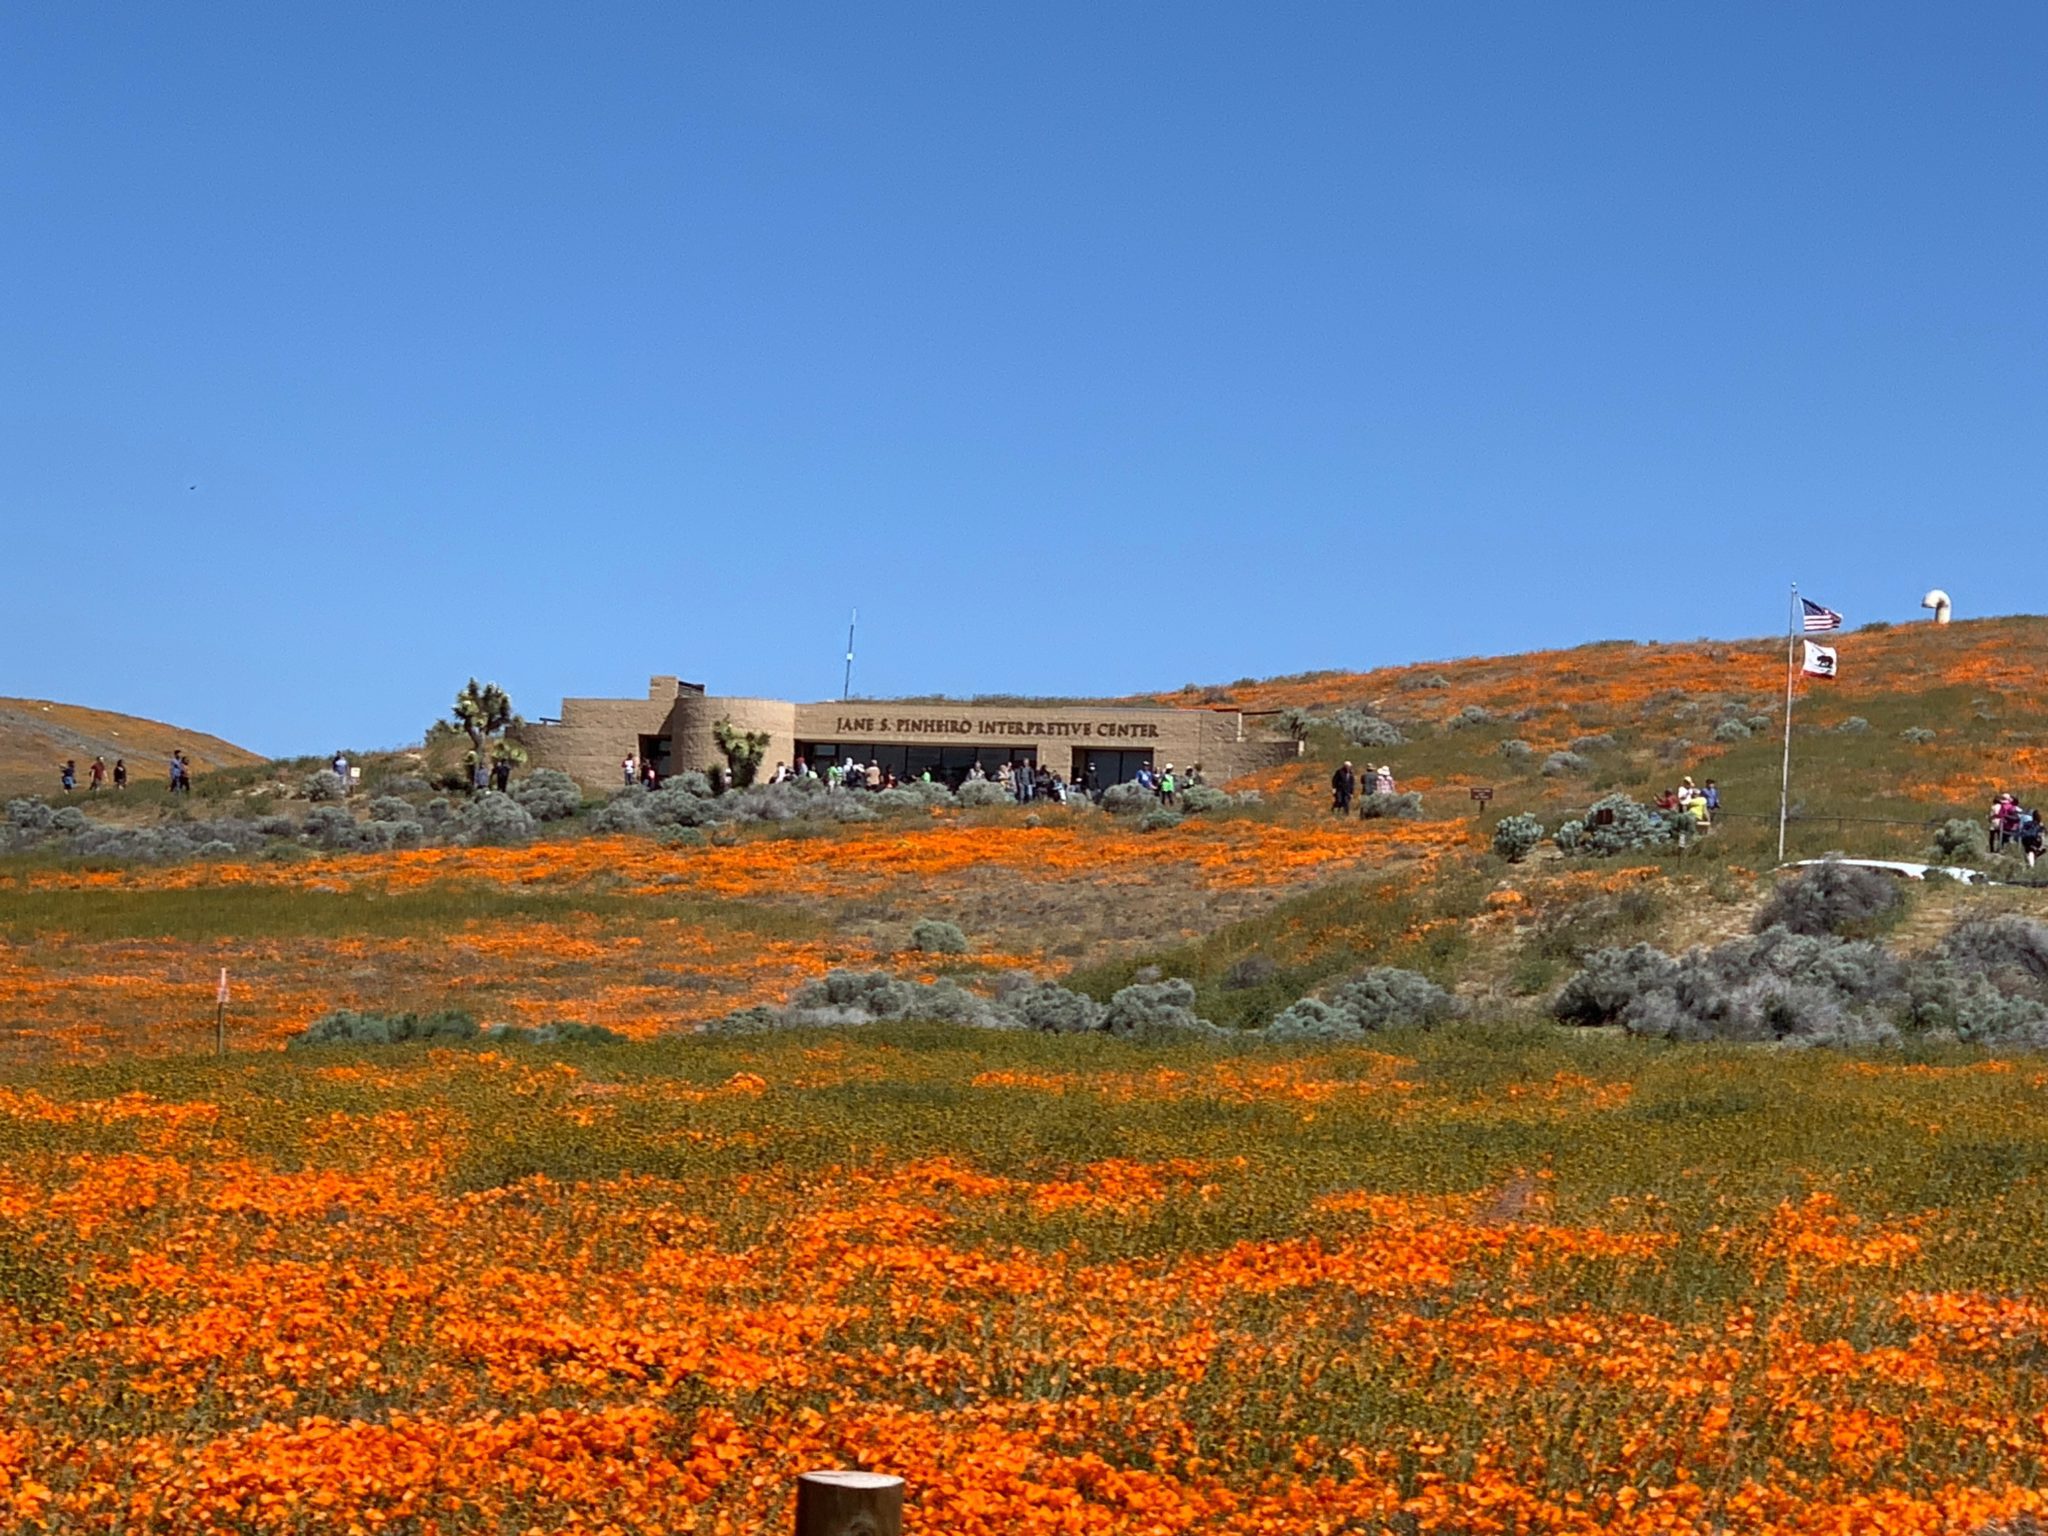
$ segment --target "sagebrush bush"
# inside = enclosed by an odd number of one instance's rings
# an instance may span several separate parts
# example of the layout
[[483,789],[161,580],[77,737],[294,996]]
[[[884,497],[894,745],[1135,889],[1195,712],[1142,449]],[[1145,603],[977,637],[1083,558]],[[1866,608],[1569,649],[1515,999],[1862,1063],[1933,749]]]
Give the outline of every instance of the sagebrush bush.
[[1916,726],[1906,728],[1900,732],[1900,739],[1912,745],[1924,745],[1934,741],[1938,733],[1931,729]]
[[[962,784],[954,796],[962,807],[991,807],[1014,803],[1014,795],[993,781],[985,780],[971,780]],[[1118,789],[1127,787],[1120,785],[1105,793],[1104,804],[1109,806],[1109,795]],[[1128,787],[1136,790],[1136,785]]]
[[1335,712],[1331,722],[1352,745],[1379,749],[1399,747],[1406,744],[1406,738],[1392,722],[1363,709],[1345,708]]
[[1101,793],[1100,802],[1102,809],[1117,814],[1138,814],[1157,806],[1158,798],[1155,793],[1133,782],[1125,782],[1110,786]]
[[1449,681],[1442,673],[1429,673],[1427,674],[1411,674],[1402,678],[1398,686],[1405,691],[1440,690],[1449,688]]
[[1331,1040],[1402,1027],[1428,1027],[1456,1015],[1459,1006],[1449,993],[1417,972],[1393,967],[1377,967],[1340,986],[1322,998],[1303,998],[1280,1012],[1264,1032],[1273,1039]]
[[1502,757],[1513,765],[1522,765],[1534,760],[1535,749],[1528,741],[1518,738],[1501,741],[1498,749]]
[[398,824],[420,824],[420,812],[409,801],[391,795],[376,796],[369,804],[369,815],[373,821]]
[[350,1044],[363,1045],[389,1045],[413,1040],[447,1042],[474,1039],[480,1031],[471,1015],[452,1010],[422,1014],[411,1012],[386,1013],[348,1010],[338,1010],[319,1019],[286,1042],[289,1047]]
[[1577,737],[1570,741],[1569,746],[1572,751],[1583,754],[1614,749],[1617,745],[1616,738],[1609,732],[1596,732]]
[[1581,821],[1571,848],[1562,840],[1565,828],[1559,828],[1559,848],[1596,857],[1607,857],[1627,852],[1652,851],[1668,847],[1675,841],[1678,829],[1674,818],[1670,818],[1618,792],[1595,801]]
[[1546,757],[1539,772],[1546,777],[1581,776],[1592,772],[1595,765],[1587,758],[1572,751],[1556,751]]
[[1539,845],[1545,834],[1545,829],[1539,819],[1527,814],[1516,814],[1501,819],[1493,829],[1492,844],[1494,852],[1510,862],[1520,862]]
[[1195,994],[1192,984],[1178,977],[1156,982],[1133,984],[1114,993],[1103,1015],[1101,1027],[1108,1034],[1140,1041],[1163,1041],[1221,1033],[1215,1027],[1193,1013]]
[[1712,732],[1712,740],[1718,743],[1734,743],[1750,739],[1753,733],[1748,725],[1742,720],[1733,718],[1721,721]]
[[1483,725],[1491,722],[1493,718],[1491,711],[1477,704],[1471,704],[1462,707],[1454,714],[1446,719],[1444,723],[1447,729],[1458,730]]
[[1169,830],[1182,824],[1184,817],[1176,811],[1162,806],[1148,811],[1139,817],[1136,823],[1137,829],[1142,832]]
[[347,786],[342,777],[331,769],[323,768],[306,776],[302,783],[302,791],[307,799],[317,802],[330,802],[346,798]]
[[1582,851],[1585,839],[1585,824],[1582,819],[1572,818],[1561,823],[1553,834],[1551,839],[1561,852],[1569,855]]
[[582,789],[571,776],[559,770],[542,767],[534,770],[523,778],[512,790],[514,800],[536,820],[543,822],[563,820],[575,816],[583,807]]
[[455,832],[463,843],[482,845],[507,845],[529,840],[537,830],[533,815],[507,795],[490,790],[466,802],[455,816]]
[[1370,793],[1360,796],[1358,813],[1361,819],[1384,819],[1388,818],[1417,819],[1424,817],[1425,811],[1422,795],[1418,792],[1411,791],[1392,794]]
[[1234,809],[1237,803],[1234,797],[1227,792],[1208,785],[1194,785],[1180,793],[1181,806],[1189,814],[1214,814]]
[[1968,917],[1951,928],[1938,947],[1943,957],[1961,968],[2004,979],[2007,986],[2023,985],[2042,989],[2048,997],[2048,924],[2015,914],[1996,914]]
[[924,918],[911,928],[910,943],[914,950],[925,953],[965,954],[969,947],[968,941],[962,930],[951,922]]
[[1836,732],[1843,734],[1859,734],[1867,732],[1870,728],[1870,723],[1867,718],[1859,716],[1852,716],[1846,718],[1837,725]]
[[1563,1023],[1585,1026],[1619,1024],[1628,1005],[1639,995],[1670,986],[1678,964],[1668,954],[1645,943],[1631,946],[1599,949],[1587,955],[1580,970],[1565,984],[1552,1004],[1552,1014]]
[[1795,877],[1779,882],[1753,921],[1754,932],[1779,925],[1797,934],[1869,937],[1904,914],[1907,899],[1898,879],[1882,872],[1832,860],[1803,868]]
[[1929,852],[1929,862],[1949,864],[1965,864],[1984,857],[1988,853],[1986,829],[1975,822],[1964,818],[1950,818],[1937,830]]
[[41,799],[23,797],[9,800],[6,806],[6,812],[9,824],[15,829],[33,832],[41,832],[50,828],[53,815],[52,808]]
[[499,1023],[486,1026],[481,1030],[481,1038],[497,1043],[517,1045],[565,1044],[618,1044],[626,1042],[627,1037],[607,1027],[579,1021],[558,1021],[532,1026]]

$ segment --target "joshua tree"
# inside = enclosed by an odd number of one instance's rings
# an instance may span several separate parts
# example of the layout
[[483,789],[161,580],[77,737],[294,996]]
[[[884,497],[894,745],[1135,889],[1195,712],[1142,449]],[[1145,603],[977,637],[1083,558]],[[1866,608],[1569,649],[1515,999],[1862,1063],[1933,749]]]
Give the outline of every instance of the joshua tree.
[[453,723],[467,733],[472,744],[471,763],[472,788],[481,789],[487,781],[488,764],[493,755],[492,742],[520,722],[507,693],[495,683],[480,684],[473,676],[454,699]]
[[733,788],[744,788],[753,783],[760,763],[772,738],[768,732],[748,731],[734,725],[729,718],[721,718],[713,726],[714,741],[730,766]]

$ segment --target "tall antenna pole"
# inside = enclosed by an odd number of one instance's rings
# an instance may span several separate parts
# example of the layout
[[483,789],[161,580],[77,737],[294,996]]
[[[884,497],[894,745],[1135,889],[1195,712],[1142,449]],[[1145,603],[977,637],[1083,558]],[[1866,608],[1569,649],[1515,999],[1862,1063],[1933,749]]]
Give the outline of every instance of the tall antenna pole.
[[1783,756],[1781,775],[1781,797],[1778,839],[1778,862],[1782,865],[1785,857],[1789,796],[1789,776],[1795,672],[1794,668],[1795,642],[1798,625],[1798,599],[1796,583],[1791,586],[1790,612],[1788,618],[1787,668]]
[[851,672],[855,656],[854,639],[857,620],[857,608],[850,613],[848,641],[845,659],[845,671],[842,692],[842,703],[850,698],[850,686]]

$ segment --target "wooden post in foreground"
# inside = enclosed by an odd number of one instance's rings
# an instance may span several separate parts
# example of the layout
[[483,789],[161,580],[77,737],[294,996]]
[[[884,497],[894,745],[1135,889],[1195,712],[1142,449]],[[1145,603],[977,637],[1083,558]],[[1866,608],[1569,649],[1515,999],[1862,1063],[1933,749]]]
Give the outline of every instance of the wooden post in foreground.
[[900,1477],[870,1472],[833,1470],[802,1474],[797,1481],[795,1536],[901,1536],[904,1483]]

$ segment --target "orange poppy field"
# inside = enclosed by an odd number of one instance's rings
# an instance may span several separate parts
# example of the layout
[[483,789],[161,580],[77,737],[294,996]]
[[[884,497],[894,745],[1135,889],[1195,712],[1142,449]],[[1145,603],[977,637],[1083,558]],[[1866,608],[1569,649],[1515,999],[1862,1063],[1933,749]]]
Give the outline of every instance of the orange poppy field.
[[685,1040],[543,1053],[527,1048],[189,1058],[75,1069],[0,1092],[1,1495],[12,1529],[93,1532],[785,1532],[796,1472],[859,1465],[906,1477],[909,1529],[928,1532],[2019,1532],[2048,1470],[2047,1310],[2032,1300],[2048,1165],[2048,1073],[2007,1063],[1889,1064],[1464,1030],[1389,1039],[1384,1049],[1137,1048],[1114,1041],[889,1027],[857,1035]]

